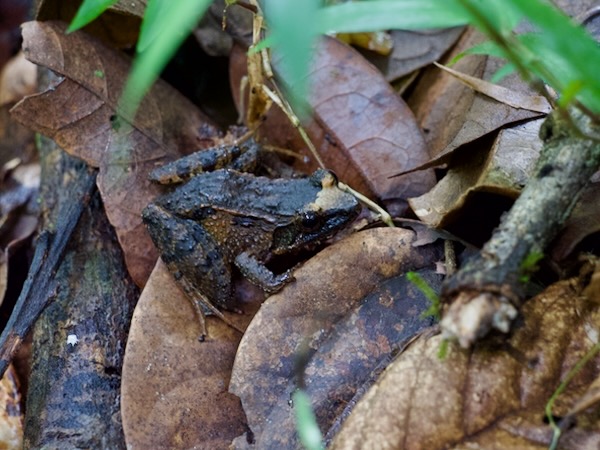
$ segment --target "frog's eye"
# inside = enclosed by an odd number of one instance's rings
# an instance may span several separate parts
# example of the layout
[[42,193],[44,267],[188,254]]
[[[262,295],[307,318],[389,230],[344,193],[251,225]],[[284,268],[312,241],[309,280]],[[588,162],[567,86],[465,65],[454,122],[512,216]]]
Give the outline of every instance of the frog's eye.
[[318,215],[318,214],[313,211],[307,211],[303,213],[301,220],[302,227],[306,229],[311,230],[317,228],[320,224],[320,219]]

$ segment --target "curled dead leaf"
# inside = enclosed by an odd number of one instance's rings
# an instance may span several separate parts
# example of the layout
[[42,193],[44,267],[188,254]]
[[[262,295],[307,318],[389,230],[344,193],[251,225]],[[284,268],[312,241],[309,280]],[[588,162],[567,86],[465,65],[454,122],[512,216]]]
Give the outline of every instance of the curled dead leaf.
[[[499,83],[501,94],[495,94],[501,101],[495,100],[487,94],[481,94],[466,86],[448,73],[435,68],[429,70],[415,88],[415,95],[408,100],[420,123],[426,132],[426,139],[431,148],[431,153],[434,158],[422,165],[409,167],[407,173],[441,165],[449,161],[455,150],[475,141],[484,136],[510,124],[544,115],[544,113],[522,109],[523,100],[513,102],[517,107],[506,104],[507,97],[531,99],[533,91],[515,75],[508,76]],[[476,79],[489,80],[501,66],[499,60],[478,55],[462,58],[454,67],[453,71],[463,73],[470,80]],[[482,35],[472,30],[468,30],[444,62],[449,61],[458,54],[483,41]],[[541,100],[529,105],[537,109],[544,109],[540,104]],[[479,149],[479,146],[472,146],[470,150]]]
[[[600,183],[595,183],[591,184],[585,189],[561,232],[554,242],[551,254],[553,259],[558,262],[562,261],[574,253],[575,249],[584,241],[600,232],[600,205],[598,200],[600,193]],[[595,247],[592,243],[591,247]]]

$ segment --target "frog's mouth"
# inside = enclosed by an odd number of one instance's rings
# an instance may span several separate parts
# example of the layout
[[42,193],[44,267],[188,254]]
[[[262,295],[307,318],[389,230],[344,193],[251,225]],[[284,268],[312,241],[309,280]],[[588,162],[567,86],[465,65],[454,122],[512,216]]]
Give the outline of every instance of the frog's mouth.
[[328,211],[327,216],[316,214],[309,216],[305,216],[299,220],[285,226],[275,229],[273,235],[273,245],[271,251],[273,254],[277,255],[304,250],[308,250],[318,247],[321,243],[330,238],[352,221],[359,213],[358,203],[356,210],[349,213],[346,209],[338,211],[336,210]]

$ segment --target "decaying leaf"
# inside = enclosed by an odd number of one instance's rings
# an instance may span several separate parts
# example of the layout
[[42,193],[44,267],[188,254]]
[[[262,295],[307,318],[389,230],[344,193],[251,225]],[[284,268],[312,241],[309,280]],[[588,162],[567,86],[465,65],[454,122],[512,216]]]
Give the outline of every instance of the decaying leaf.
[[554,243],[552,251],[552,257],[555,261],[559,262],[571,255],[578,245],[587,238],[592,236],[600,232],[600,203],[598,200],[600,197],[600,183],[593,183],[584,191],[561,232]]
[[[235,352],[241,337],[239,333],[215,317],[206,317],[209,339],[205,342],[198,342],[200,327],[191,303],[180,290],[160,259],[136,306],[129,335],[123,368],[122,387],[122,421],[128,448],[133,450],[156,448],[185,449],[193,448],[222,449],[227,448],[232,439],[246,430],[246,421],[239,399],[227,391]],[[252,316],[223,313],[238,326],[244,327]]]
[[[450,75],[432,66],[424,70],[412,93],[406,101],[414,113],[420,127],[424,130],[425,139],[432,157],[436,158],[459,131],[463,125],[465,116],[473,101],[475,92],[464,85]],[[482,42],[485,38],[472,28],[467,28],[450,53],[439,62],[446,64],[459,54],[469,48]],[[484,73],[487,57],[480,55],[475,55],[463,58],[452,66],[456,70],[480,78]]]
[[[268,298],[251,323],[240,344],[233,369],[230,390],[241,398],[255,442],[249,447],[262,449],[299,448],[290,396],[297,386],[295,363],[306,347],[308,359],[304,379],[320,426],[325,432],[343,411],[346,404],[376,368],[396,352],[401,344],[411,338],[421,329],[432,323],[432,319],[420,316],[429,306],[429,302],[405,277],[406,271],[418,271],[435,288],[441,282],[434,263],[441,258],[441,245],[412,246],[417,237],[413,231],[397,228],[380,228],[357,233],[323,250],[294,273],[296,281],[290,284],[281,292]],[[235,441],[236,448],[248,447],[247,436],[242,436]]]
[[[552,435],[551,427],[545,422],[544,408],[550,397],[569,371],[595,343],[588,336],[586,323],[599,324],[600,312],[598,303],[590,303],[582,294],[583,280],[573,279],[554,284],[526,304],[522,312],[522,321],[507,342],[489,340],[470,350],[462,350],[452,344],[445,359],[437,357],[441,337],[419,338],[391,364],[379,380],[358,403],[330,447],[337,450],[354,448],[403,449],[463,449],[470,448],[503,449],[509,448],[540,449],[548,448]],[[560,448],[569,449],[597,448],[600,441],[598,416],[592,408],[578,416],[578,424],[563,434]],[[563,416],[600,373],[600,358],[597,354],[575,377],[555,404],[553,415]]]
[[26,60],[21,52],[5,64],[0,73],[0,163],[2,167],[0,174],[4,173],[5,163],[16,158],[22,162],[29,162],[35,153],[34,144],[34,133],[28,128],[17,122],[9,113],[11,107],[25,96],[35,91],[37,69],[35,65]]
[[26,60],[22,52],[19,52],[16,56],[11,59],[2,69],[0,73],[0,105],[15,103],[25,96],[35,92],[37,70],[37,66]]
[[393,41],[392,53],[388,57],[369,53],[368,58],[384,75],[388,83],[404,76],[437,60],[456,42],[463,30],[462,26],[448,29],[424,30],[394,30],[389,33]]
[[186,99],[159,79],[144,99],[136,118],[116,116],[116,108],[129,68],[129,62],[119,53],[104,46],[97,40],[82,32],[64,35],[65,25],[57,22],[29,22],[23,26],[24,52],[28,59],[66,77],[50,90],[24,99],[11,110],[13,117],[35,130],[52,138],[69,153],[85,160],[89,165],[99,168],[98,185],[108,217],[115,229],[125,254],[128,269],[135,282],[140,285],[144,283],[156,260],[156,253],[141,221],[141,210],[160,191],[147,180],[147,173],[157,166],[211,143],[209,137],[217,134],[208,119]]
[[[516,198],[532,172],[542,146],[542,141],[537,137],[543,118],[499,131],[490,151],[480,151],[473,153],[456,155],[445,177],[430,191],[422,196],[410,199],[409,203],[417,216],[425,222],[435,227],[444,227],[457,218],[459,210],[478,192],[487,192],[502,195],[512,199]],[[478,214],[475,207],[474,214]]]
[[[38,226],[37,207],[37,198],[40,176],[40,168],[38,163],[33,163],[11,168],[7,171],[11,174],[6,176],[0,182],[0,305],[3,301],[8,282],[9,267],[10,259],[17,251],[35,232]],[[0,169],[0,173],[5,171]]]
[[[113,45],[118,48],[132,48],[137,40],[141,22],[148,0],[133,1],[127,0],[119,0],[116,4],[110,7],[100,16],[85,27],[86,30],[106,43]],[[78,9],[80,4],[76,2],[57,0],[40,0],[37,4],[36,19],[42,21],[59,20],[68,23],[72,20]]]
[[[367,195],[380,199],[394,213],[402,213],[406,206],[406,199],[416,192],[423,193],[434,184],[433,173],[427,172],[390,180],[388,176],[423,163],[430,158],[421,132],[411,111],[392,89],[379,72],[354,49],[332,38],[319,40],[310,73],[311,93],[308,100],[316,117],[304,126],[328,168],[333,169],[344,182]],[[316,163],[306,151],[304,143],[289,121],[278,108],[272,107],[260,131],[262,139],[273,146],[301,151],[309,159],[295,162],[298,169],[308,173],[316,168]],[[231,82],[234,95],[238,95],[245,62],[242,50],[238,48],[232,55],[231,68]]]

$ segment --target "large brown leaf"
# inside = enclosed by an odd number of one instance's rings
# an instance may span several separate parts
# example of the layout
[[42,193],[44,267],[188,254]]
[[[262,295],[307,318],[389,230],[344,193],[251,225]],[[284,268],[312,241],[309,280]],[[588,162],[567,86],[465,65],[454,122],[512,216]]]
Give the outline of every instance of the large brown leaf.
[[[569,280],[555,284],[526,304],[522,311],[523,320],[506,343],[495,346],[491,340],[467,351],[451,345],[447,358],[441,360],[437,355],[440,342],[439,336],[419,339],[394,361],[379,380],[358,403],[333,442],[332,449],[376,448],[381,449],[457,449],[474,448],[497,449],[515,448],[524,449],[547,449],[551,439],[551,430],[545,421],[544,408],[550,397],[569,371],[595,343],[590,337],[597,332],[600,314],[597,302],[591,302],[581,295],[582,280]],[[598,416],[592,409],[578,416],[578,425],[564,433],[560,449],[597,449],[600,442]],[[555,404],[552,414],[562,417],[600,373],[600,358],[597,354],[575,377]]]
[[[302,355],[304,346],[309,358],[305,371],[306,389],[311,398],[320,426],[325,432],[343,411],[345,406],[375,369],[418,331],[432,323],[432,319],[420,317],[430,302],[404,277],[408,270],[419,271],[434,287],[440,283],[440,275],[435,273],[435,263],[441,256],[440,246],[432,245],[414,247],[416,233],[404,229],[380,228],[357,233],[324,250],[295,272],[296,281],[266,301],[251,323],[240,344],[233,369],[230,390],[240,397],[255,440],[253,447],[262,449],[299,448],[293,411],[288,401],[298,384],[294,361]],[[246,436],[236,439],[236,448],[247,447]]]
[[[233,360],[241,334],[213,316],[206,319],[209,338],[206,342],[198,342],[200,327],[190,302],[179,288],[160,259],[136,306],[128,339],[123,368],[122,389],[122,417],[127,446],[132,450],[157,448],[182,449],[194,448],[211,449],[226,449],[233,438],[246,430],[245,418],[239,399],[227,391]],[[227,314],[239,326],[244,328],[251,316]]]
[[158,81],[145,98],[136,117],[116,118],[116,106],[129,69],[129,61],[119,53],[104,46],[97,40],[82,32],[64,35],[65,25],[57,22],[28,22],[23,27],[24,49],[26,57],[36,63],[47,67],[66,78],[47,91],[24,99],[11,110],[15,118],[33,129],[52,138],[69,153],[83,159],[90,165],[99,168],[98,184],[109,220],[115,228],[124,251],[129,271],[136,283],[143,285],[156,260],[156,252],[141,222],[141,210],[159,192],[147,179],[148,172],[157,166],[210,143],[204,136],[216,134],[207,118],[193,105],[164,82]]
[[[388,176],[421,164],[429,159],[429,153],[422,134],[411,111],[385,80],[379,71],[354,49],[332,38],[324,38],[317,44],[310,72],[311,92],[308,101],[314,112],[314,118],[306,124],[307,131],[327,166],[335,171],[342,180],[365,194],[378,198],[395,213],[402,213],[406,206],[406,199],[428,190],[434,183],[433,172],[425,172],[395,179]],[[277,107],[273,107],[261,129],[261,137],[272,145],[301,151],[309,160],[297,163],[298,168],[306,172],[314,170],[317,166],[311,155],[306,152],[306,146],[289,121]],[[239,93],[239,82],[245,66],[242,50],[238,48],[232,55],[231,84],[235,96]]]

